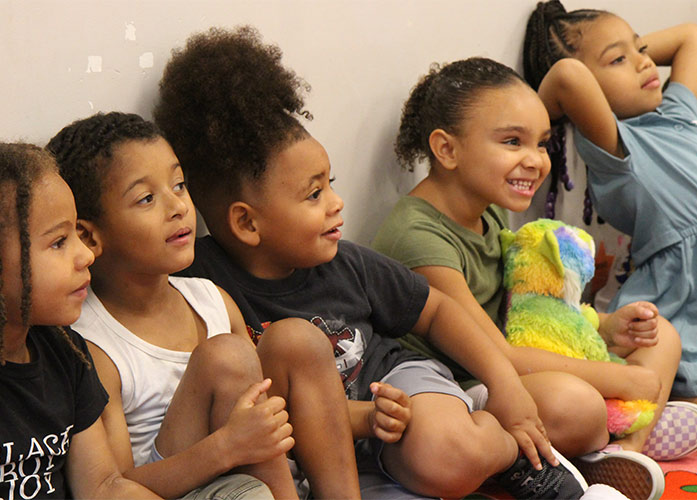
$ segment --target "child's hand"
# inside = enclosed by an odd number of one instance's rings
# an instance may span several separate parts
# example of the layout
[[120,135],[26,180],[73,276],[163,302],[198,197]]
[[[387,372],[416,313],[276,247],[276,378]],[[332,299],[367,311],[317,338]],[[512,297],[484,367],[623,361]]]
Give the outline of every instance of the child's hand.
[[290,450],[293,446],[292,427],[288,420],[288,414],[285,410],[285,400],[277,395],[258,403],[259,397],[267,391],[271,385],[271,379],[266,379],[261,382],[253,384],[239,397],[229,416],[225,426],[228,432],[229,440],[226,444],[229,450],[238,453],[243,449],[246,454],[239,465],[260,463],[271,459]]
[[369,415],[369,425],[373,436],[378,438],[387,443],[393,443],[399,441],[411,418],[411,400],[403,391],[385,383],[375,382],[370,385],[371,392],[375,397],[374,402],[375,408]]
[[600,327],[601,333],[609,347],[619,347],[635,349],[641,347],[650,347],[656,344],[658,340],[658,311],[655,305],[649,302],[636,302],[624,306],[613,313],[605,315]]
[[520,449],[527,457],[538,471],[542,467],[538,452],[553,466],[558,466],[558,461],[552,452],[550,442],[547,436],[546,430],[537,412],[537,408],[531,396],[518,379],[517,383],[509,384],[499,387],[495,390],[489,389],[489,397],[485,409],[497,418],[502,427],[514,437]]

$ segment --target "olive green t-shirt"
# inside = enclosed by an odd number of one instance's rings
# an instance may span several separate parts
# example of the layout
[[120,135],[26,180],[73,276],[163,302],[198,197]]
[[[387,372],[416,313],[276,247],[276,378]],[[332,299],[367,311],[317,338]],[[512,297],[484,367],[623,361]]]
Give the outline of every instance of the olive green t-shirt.
[[[382,253],[399,261],[410,268],[425,266],[442,266],[452,268],[462,272],[469,287],[475,298],[500,329],[502,325],[502,310],[505,294],[503,287],[503,267],[499,237],[500,231],[508,225],[505,210],[492,205],[482,215],[484,230],[483,236],[465,228],[438,210],[425,200],[411,196],[406,196],[400,199],[379,229],[372,243],[372,247]],[[406,347],[443,362],[452,370],[455,377],[465,387],[474,378],[465,370],[416,335],[410,334],[400,340]]]

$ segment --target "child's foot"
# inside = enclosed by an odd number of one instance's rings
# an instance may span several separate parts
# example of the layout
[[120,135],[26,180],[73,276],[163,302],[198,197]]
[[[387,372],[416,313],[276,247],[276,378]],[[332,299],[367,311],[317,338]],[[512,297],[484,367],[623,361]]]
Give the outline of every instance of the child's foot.
[[515,499],[554,499],[575,500],[581,498],[588,486],[583,477],[576,468],[555,450],[553,450],[560,463],[558,467],[553,467],[542,457],[543,468],[539,471],[535,469],[527,458],[521,454],[513,465],[495,478],[498,484],[508,492]]
[[659,499],[664,490],[665,482],[663,473],[659,465],[652,459],[638,452],[622,450],[620,446],[610,445],[603,450],[585,455],[573,460],[589,484],[600,483],[610,485],[632,500],[655,500]]
[[642,452],[655,460],[666,461],[679,459],[697,450],[697,404],[681,401],[669,401],[646,442]]

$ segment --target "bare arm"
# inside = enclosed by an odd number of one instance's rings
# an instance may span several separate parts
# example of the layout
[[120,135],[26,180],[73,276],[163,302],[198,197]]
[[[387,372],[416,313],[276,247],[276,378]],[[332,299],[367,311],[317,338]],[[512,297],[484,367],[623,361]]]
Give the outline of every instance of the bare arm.
[[234,301],[226,291],[219,287],[217,287],[222,296],[229,316],[230,322],[231,333],[243,336],[247,340],[253,345],[253,342],[248,334],[245,321],[241,312]]
[[671,66],[670,80],[683,84],[697,95],[697,24],[682,24],[670,28],[652,33],[643,37],[643,41],[647,44],[647,52],[658,66]]
[[75,498],[106,499],[156,499],[160,497],[138,483],[123,478],[119,471],[109,446],[102,421],[99,419],[88,428],[73,436],[67,459],[66,472],[69,485]]
[[580,61],[570,58],[566,58],[558,61],[552,66],[541,82],[538,93],[553,121],[565,116],[574,124],[583,135],[599,147],[617,157],[622,158],[624,154],[618,133],[616,122],[609,103],[595,77],[587,67]]
[[538,450],[551,464],[556,464],[544,427],[537,413],[537,408],[532,398],[523,385],[513,366],[498,345],[487,334],[467,311],[454,300],[434,287],[430,287],[429,296],[418,320],[412,329],[413,333],[422,337],[470,372],[487,386],[489,393],[486,410],[495,416],[504,429],[515,438],[520,448],[536,467],[540,464]]
[[511,362],[519,375],[548,371],[561,371],[575,375],[591,384],[606,398],[635,399],[653,399],[657,393],[658,389],[656,378],[652,371],[642,367],[576,359],[536,348],[513,346],[506,341],[504,335],[493,322],[474,297],[462,273],[454,269],[441,266],[424,266],[413,269],[428,279],[429,283],[457,301],[496,344]]

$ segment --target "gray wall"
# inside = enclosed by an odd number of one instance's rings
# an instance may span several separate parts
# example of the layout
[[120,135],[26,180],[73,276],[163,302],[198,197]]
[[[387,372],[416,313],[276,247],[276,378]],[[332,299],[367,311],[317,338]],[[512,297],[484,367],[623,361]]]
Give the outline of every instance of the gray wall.
[[[425,174],[423,168],[412,174],[402,173],[395,163],[392,147],[403,102],[420,75],[426,72],[431,62],[446,62],[475,55],[488,56],[519,69],[524,27],[535,0],[289,0],[0,0],[0,140],[26,140],[42,145],[65,124],[98,111],[120,110],[139,113],[149,118],[160,75],[172,48],[181,46],[190,34],[214,26],[256,25],[268,42],[278,43],[285,53],[284,60],[313,86],[306,106],[316,117],[307,128],[328,150],[337,180],[334,186],[345,200],[345,237],[366,244],[397,197],[405,193]],[[684,21],[697,22],[696,0],[586,0],[566,0],[567,8],[591,7],[606,8],[624,17],[640,34]]]

